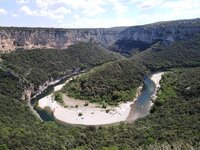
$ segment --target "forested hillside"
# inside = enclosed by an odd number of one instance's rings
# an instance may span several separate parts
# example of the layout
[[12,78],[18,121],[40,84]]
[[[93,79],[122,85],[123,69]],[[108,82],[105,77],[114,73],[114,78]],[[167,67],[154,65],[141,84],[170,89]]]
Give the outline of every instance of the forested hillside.
[[165,70],[176,67],[195,67],[200,66],[200,36],[197,36],[196,38],[185,41],[180,41],[176,42],[169,46],[161,46],[159,43],[155,44],[150,48],[140,53],[137,54],[132,58],[139,62],[144,64],[146,66],[151,70],[153,71],[160,70]]
[[25,86],[25,83],[17,77],[12,74],[11,72],[7,71],[3,71],[1,67],[0,69],[0,94],[6,95],[11,97],[14,98],[20,99],[21,97],[21,95]]
[[[175,148],[180,149],[198,149],[200,146],[200,139],[199,135],[200,129],[200,122],[199,117],[200,113],[199,109],[200,101],[199,93],[200,85],[200,68],[194,68],[192,69],[179,69],[166,74],[161,84],[162,86],[161,92],[158,97],[158,101],[165,101],[160,104],[156,104],[150,115],[145,118],[140,119],[133,124],[122,124],[115,126],[94,128],[96,127],[77,128],[79,127],[63,127],[51,122],[45,122],[43,123],[37,120],[32,114],[27,106],[22,102],[12,97],[12,92],[0,92],[0,111],[1,109],[0,118],[0,149],[18,149],[22,150],[27,149],[39,149],[43,150],[48,149],[60,149],[64,150],[68,149],[79,150],[89,150],[87,149],[105,150],[110,149],[115,150],[148,149],[152,150],[161,149],[171,149]],[[6,80],[7,76],[2,77],[1,74],[0,82],[9,84],[20,87],[20,86],[15,79]]]
[[1,54],[2,63],[1,65],[5,68],[11,70],[20,76],[26,79],[35,85],[36,87],[40,85],[44,82],[52,78],[55,79],[63,76],[67,74],[70,74],[75,71],[81,70],[88,69],[93,67],[111,61],[116,60],[122,56],[120,56],[112,52],[110,52],[94,43],[79,43],[79,44],[71,46],[67,49],[63,50],[51,49],[46,49],[24,50],[16,51],[9,54]]
[[[199,149],[200,145],[200,119],[199,121],[200,112],[199,108],[200,104],[200,68],[199,39],[189,41],[173,43],[170,47],[162,47],[155,45],[149,49],[136,55],[130,59],[116,60],[122,57],[100,49],[96,45],[80,43],[82,44],[73,46],[66,50],[59,51],[55,50],[39,50],[15,52],[1,55],[0,82],[0,149],[18,149],[22,150],[29,149],[35,150],[39,149],[44,150],[50,149],[73,150],[129,150],[134,149],[138,150],[175,149]],[[79,78],[73,81],[64,89],[69,95],[80,98],[87,98],[91,101],[112,104],[116,104],[121,101],[126,101],[134,97],[135,89],[143,82],[143,77],[151,71],[168,70],[161,83],[161,88],[154,106],[151,111],[151,114],[144,118],[138,120],[132,124],[121,123],[120,125],[105,127],[67,127],[58,125],[53,122],[42,122],[35,117],[30,110],[25,101],[20,100],[23,91],[31,82],[38,86],[49,78],[63,76],[68,70],[72,71],[78,68],[84,69],[88,69],[101,64],[113,60],[114,61],[95,68]]]
[[66,85],[63,91],[70,96],[81,99],[85,99],[89,100],[93,102],[105,102],[109,104],[116,104],[121,101],[126,101],[131,100],[134,96],[136,92],[136,88],[141,84],[145,75],[147,74],[148,70],[155,72],[155,71],[168,70],[172,68],[185,67],[195,67],[200,66],[200,38],[198,38],[185,41],[180,41],[176,42],[169,46],[163,46],[158,43],[155,44],[150,48],[142,52],[135,55],[130,59],[118,61],[104,65],[93,70]]
[[111,105],[116,104],[119,102],[132,100],[135,96],[136,92],[136,88],[137,88],[142,84],[144,77],[147,73],[147,69],[145,67],[134,61],[129,61],[131,60],[123,59],[125,60],[121,60],[105,64],[92,70],[78,78],[72,81],[64,87],[63,92],[67,93],[68,95],[76,98],[89,100],[92,102],[96,102],[104,104],[106,103]]

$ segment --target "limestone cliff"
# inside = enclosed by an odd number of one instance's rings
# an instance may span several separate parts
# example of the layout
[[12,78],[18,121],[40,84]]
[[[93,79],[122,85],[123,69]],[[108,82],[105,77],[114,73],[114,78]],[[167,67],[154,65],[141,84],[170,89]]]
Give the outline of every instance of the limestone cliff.
[[134,49],[144,50],[153,44],[159,41],[160,42],[164,45],[168,45],[174,42],[175,41],[182,40],[186,40],[192,38],[193,38],[199,34],[200,36],[200,19],[192,19],[190,20],[181,20],[175,21],[161,22],[140,26],[136,26],[130,27],[126,29],[119,34],[119,38],[116,42],[113,47],[112,46],[114,52],[115,51],[122,53],[133,53],[131,52],[135,50]]
[[66,29],[44,28],[31,28],[9,27],[1,27],[0,30],[0,52],[6,52],[13,51],[17,49],[23,49],[44,48],[51,48],[64,49],[68,47],[70,45],[80,42],[87,42],[91,40],[96,42],[106,47],[107,46],[114,43],[118,38],[119,33],[126,28],[122,27],[116,28],[111,28],[105,29],[107,28],[91,29]]
[[147,43],[151,43],[149,44],[159,41],[161,41],[166,44],[173,42],[177,40],[183,40],[191,38],[194,34],[199,33],[200,33],[200,19],[194,19],[192,20],[181,20],[177,21],[161,22],[156,23],[142,26],[136,26],[130,27],[121,32],[119,36],[119,40],[128,40],[141,41]]
[[67,29],[45,28],[31,28],[9,27],[0,27],[0,52],[6,52],[13,51],[19,49],[47,48],[51,48],[64,49],[71,45],[79,42],[83,42],[94,41],[105,47],[107,47],[114,51],[122,53],[132,53],[133,49],[143,50],[147,48],[155,42],[159,41],[166,45],[178,40],[186,40],[193,37],[197,34],[200,34],[200,19],[193,19],[189,20],[181,20],[175,21],[161,22],[145,25],[140,26],[124,27],[106,28],[86,29]]

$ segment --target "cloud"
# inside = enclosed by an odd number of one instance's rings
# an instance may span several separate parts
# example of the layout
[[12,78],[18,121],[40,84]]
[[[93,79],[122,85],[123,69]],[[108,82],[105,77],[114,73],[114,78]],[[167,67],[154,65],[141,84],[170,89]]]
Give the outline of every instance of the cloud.
[[[172,9],[172,10],[176,9],[189,10],[187,9],[193,10],[191,9],[197,8],[199,9],[200,8],[200,4],[199,0],[175,0],[177,1],[169,0],[131,0],[131,3],[136,5],[137,8],[143,10],[152,9],[156,7],[158,9],[162,10],[162,8],[168,9]],[[170,11],[169,12],[170,14]]]
[[[35,0],[36,5],[40,8],[49,8],[58,5],[63,4],[67,7],[73,9],[73,11],[77,11],[83,15],[85,16],[92,17],[98,15],[104,14],[105,13],[111,9],[113,9],[115,13],[120,14],[122,14],[128,12],[129,10],[128,6],[126,6],[127,4],[127,2],[122,0],[73,0],[75,1],[71,0]],[[107,7],[105,7],[109,5],[111,5],[111,8]]]
[[41,8],[46,8],[55,4],[56,2],[56,0],[35,0],[36,5]]
[[118,26],[130,26],[134,24],[135,23],[133,19],[121,17],[114,19],[92,18],[79,18],[71,23],[68,23],[60,24],[60,27],[69,28],[89,28],[87,27],[94,28],[111,27]]
[[0,8],[0,15],[8,14],[6,13],[8,12],[4,9]]
[[26,15],[41,17],[48,17],[48,18],[61,20],[64,19],[65,15],[70,14],[71,12],[71,10],[69,9],[64,8],[66,7],[60,7],[56,9],[51,10],[49,9],[44,8],[44,9],[31,10],[28,6],[25,5],[21,7],[20,12],[22,12]]
[[94,8],[91,4],[91,7],[87,7],[83,9],[82,14],[86,16],[95,16],[106,12],[106,9],[103,8],[98,6],[94,6]]
[[[58,27],[71,27],[69,28],[78,27],[76,28],[85,27],[85,28],[92,27],[109,27],[118,26],[143,24],[155,22],[160,21],[180,19],[195,18],[199,17],[200,11],[200,5],[199,0],[135,0],[15,0],[13,8],[7,8],[6,6],[0,10],[0,15],[10,13],[11,17],[15,17],[19,16],[25,18],[23,23],[24,25],[29,24],[26,22],[31,22],[33,17],[41,17],[38,19],[45,19],[45,22],[42,21],[37,24],[39,25],[52,26],[54,25]],[[7,4],[7,0],[0,0],[1,2]],[[2,17],[7,17],[6,15]],[[7,21],[6,19],[3,20]]]
[[95,16],[106,12],[106,10],[103,6],[105,3],[105,1],[101,0],[85,0],[73,1],[67,0],[69,1],[63,0],[57,0],[56,3],[63,3],[74,10],[81,12],[83,15],[88,16]]
[[116,13],[120,15],[121,14],[128,12],[129,10],[128,6],[124,5],[128,3],[123,4],[125,3],[121,3],[123,2],[120,0],[108,0],[108,1],[111,5],[112,3],[113,9]]
[[55,14],[66,15],[71,13],[71,10],[69,9],[64,8],[66,7],[60,7],[54,10],[54,12]]
[[21,12],[27,15],[34,15],[34,13],[28,6],[24,5],[23,5],[20,10],[20,12]]
[[[163,0],[144,0],[140,2],[137,6],[137,8],[142,9],[150,9],[160,5],[165,1]],[[137,3],[140,1],[135,1],[135,0],[133,2]]]
[[13,17],[19,17],[19,14],[12,14]]
[[[74,10],[79,10],[84,15],[89,16],[93,16],[105,13],[113,9],[115,13],[120,14],[121,14],[125,13],[129,11],[129,9],[127,5],[128,3],[126,1],[120,0],[85,0],[73,1],[67,0],[69,1],[63,0],[57,0],[56,3],[63,3],[70,7],[71,8],[76,9]],[[107,7],[110,5],[111,5],[111,7]]]
[[76,14],[77,15],[74,15],[75,20],[79,20],[80,18],[80,16]]
[[21,4],[25,4],[29,3],[29,0],[16,0],[16,3]]
[[105,10],[104,8],[100,6],[103,1],[103,0],[73,0],[75,1],[69,0],[35,0],[36,6],[42,9],[47,8],[45,9],[49,9],[54,6],[59,5],[63,5],[76,11],[78,11],[82,13],[83,15],[90,16],[94,16],[105,12]]
[[48,10],[44,9],[37,12],[39,13],[37,16],[47,17],[53,19],[63,20],[65,18],[65,14],[66,15],[71,13],[71,10],[69,9],[67,9],[63,7],[60,7],[54,10]]
[[[177,20],[181,19],[198,18],[200,13],[200,3],[197,1],[199,0],[179,0],[175,1],[165,1],[161,4],[159,6],[159,10],[158,8],[159,13],[147,13],[145,12],[136,17],[135,20],[137,24],[144,24],[156,22],[161,21]],[[163,10],[165,11],[162,11]]]
[[162,7],[165,8],[171,9],[176,10],[174,9],[183,10],[190,10],[190,11],[194,9],[198,9],[200,8],[200,4],[199,0],[179,0],[175,1],[167,1],[163,3]]

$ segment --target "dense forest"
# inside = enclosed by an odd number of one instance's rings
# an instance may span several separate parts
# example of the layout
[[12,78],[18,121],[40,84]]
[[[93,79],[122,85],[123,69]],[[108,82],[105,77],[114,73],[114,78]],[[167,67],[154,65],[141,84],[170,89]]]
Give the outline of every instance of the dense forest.
[[126,56],[130,56],[141,51],[145,50],[151,46],[153,44],[149,44],[141,41],[136,41],[124,39],[123,40],[119,40],[112,45],[108,47],[110,50],[121,54]]
[[157,43],[153,45],[148,49],[142,52],[135,55],[134,55],[133,59],[134,59],[139,62],[144,64],[147,68],[153,71],[160,70],[165,70],[176,67],[196,67],[200,65],[200,36],[198,36],[193,39],[192,39],[185,41],[178,41],[168,46],[162,46],[158,43]]
[[25,86],[25,82],[22,81],[24,80],[21,80],[17,77],[12,74],[11,72],[2,70],[2,68],[0,68],[0,94],[6,95],[17,99],[20,99]]
[[[96,128],[91,126],[83,128],[75,127],[68,127],[60,126],[52,122],[42,122],[36,119],[24,102],[21,101],[12,96],[9,91],[0,93],[0,108],[1,112],[0,121],[0,148],[5,150],[8,149],[34,149],[32,150],[39,149],[43,150],[52,149],[60,149],[87,150],[91,149],[104,150],[115,150],[148,149],[152,150],[157,149],[171,149],[175,148],[184,149],[198,149],[200,146],[200,139],[199,135],[200,129],[200,122],[199,117],[200,113],[199,109],[200,101],[199,93],[200,85],[200,68],[184,69],[176,69],[164,75],[163,81],[161,83],[162,87],[158,96],[158,103],[156,103],[150,116],[137,120],[134,124],[122,124],[114,126]],[[0,79],[1,84],[8,83],[12,85],[18,84],[14,77],[6,81],[7,75],[4,74]],[[160,104],[159,101],[163,101]]]
[[42,83],[52,78],[55,79],[63,76],[67,74],[70,74],[76,71],[88,69],[101,64],[121,58],[121,56],[114,53],[110,52],[94,43],[90,42],[91,43],[81,43],[71,46],[67,49],[63,50],[50,49],[46,49],[24,50],[17,51],[9,54],[1,54],[2,63],[2,67],[11,70],[16,74],[24,78],[37,87]]
[[[47,50],[41,50],[19,51],[8,54],[1,54],[0,81],[0,149],[5,150],[11,149],[22,150],[28,149],[33,150],[46,150],[50,149],[73,150],[127,150],[136,149],[140,150],[171,149],[199,149],[200,145],[200,119],[199,121],[200,112],[199,108],[200,104],[200,63],[199,38],[184,42],[180,41],[166,47],[161,47],[158,42],[149,49],[139,53],[128,59],[107,51],[91,43],[87,44],[82,43],[77,45],[71,46],[69,49],[60,51],[51,49]],[[115,104],[121,101],[125,101],[130,100],[134,96],[136,88],[142,83],[144,76],[151,71],[169,70],[164,76],[162,81],[157,100],[151,110],[151,114],[144,118],[139,119],[133,123],[121,123],[115,126],[99,127],[90,126],[86,127],[61,126],[53,122],[42,122],[35,117],[26,103],[26,101],[21,100],[23,90],[32,83],[36,86],[51,78],[56,78],[78,69],[88,69],[92,68],[88,73],[72,81],[64,90],[70,95],[76,97],[87,98],[91,97],[91,102],[98,102],[102,99],[102,103]]]
[[117,104],[118,102],[131,100],[134,96],[136,92],[136,88],[142,83],[144,77],[148,72],[152,72],[164,70],[168,70],[172,68],[185,67],[195,67],[200,66],[200,49],[199,51],[200,43],[200,38],[184,41],[180,41],[176,42],[169,46],[163,46],[158,43],[154,44],[151,48],[134,55],[131,59],[117,61],[103,65],[92,70],[86,74],[72,81],[68,84],[64,88],[63,92],[68,94],[70,96],[81,99],[86,99],[92,102],[96,102],[112,104]]
[[128,101],[132,100],[135,96],[136,92],[136,90],[142,83],[144,79],[144,77],[147,73],[147,69],[142,65],[136,62],[123,59],[125,60],[121,60],[105,64],[92,70],[67,84],[66,85],[62,91],[70,96],[80,99],[84,99],[89,100],[92,102],[97,102],[103,104],[115,105],[123,101]]

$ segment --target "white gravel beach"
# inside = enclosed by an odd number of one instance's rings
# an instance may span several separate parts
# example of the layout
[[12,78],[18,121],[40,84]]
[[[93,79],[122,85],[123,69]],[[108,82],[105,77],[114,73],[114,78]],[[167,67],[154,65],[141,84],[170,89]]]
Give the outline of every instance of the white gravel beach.
[[[119,104],[119,106],[115,107],[108,106],[106,109],[101,107],[99,104],[90,103],[87,101],[79,100],[72,98],[69,97],[65,95],[63,96],[64,104],[65,105],[62,105],[57,102],[53,100],[53,94],[51,94],[39,100],[38,105],[39,107],[43,109],[48,108],[53,112],[53,115],[55,119],[64,123],[70,124],[87,125],[103,125],[117,123],[122,121],[126,121],[127,118],[131,109],[131,105],[135,102],[136,98],[133,101]],[[156,88],[160,87],[159,82],[163,73],[156,73],[151,76],[151,79],[155,82]],[[53,91],[57,91],[61,89],[64,85],[65,84],[63,84],[56,86]],[[139,91],[141,90],[141,86],[138,90]],[[139,93],[140,92],[137,92],[137,97]],[[87,107],[85,104],[88,103]]]
[[160,88],[160,84],[159,83],[161,79],[163,74],[165,73],[163,72],[160,72],[156,73],[151,76],[151,80],[155,83],[156,87],[156,88]]
[[[57,102],[53,100],[53,94],[51,94],[43,98],[38,101],[38,106],[42,109],[49,108],[53,113],[54,118],[59,121],[70,124],[89,125],[100,125],[111,124],[123,121],[125,121],[129,114],[131,107],[131,106],[134,102],[134,99],[133,101],[119,104],[119,106],[115,107],[108,106],[106,109],[101,107],[99,104],[90,103],[87,101],[74,99],[69,97],[65,95],[63,96],[64,104],[65,105],[62,105]],[[64,85],[65,84],[62,84],[55,87],[54,86],[54,91],[57,91],[61,89]],[[138,95],[139,93],[139,89],[140,91],[142,87],[138,88]],[[89,106],[84,106],[87,102]]]
[[[104,108],[100,108],[99,105],[95,104],[89,104],[88,106],[84,106],[84,104],[79,100],[75,100],[66,96],[64,97],[68,99],[64,101],[66,106],[62,106],[52,99],[52,94],[48,96],[43,98],[39,100],[39,107],[44,109],[46,107],[50,108],[50,109],[53,113],[55,119],[65,123],[72,124],[91,125],[100,125],[116,123],[121,121],[125,121],[128,115],[131,108],[130,105],[134,102],[129,102],[121,104],[117,107],[109,107],[105,109]],[[79,105],[76,109],[75,105]],[[107,113],[106,110],[110,110]],[[73,103],[73,105],[69,104]]]
[[[102,108],[99,104],[90,103],[87,101],[79,100],[72,98],[69,97],[65,95],[63,96],[64,104],[65,105],[62,105],[57,102],[53,100],[53,94],[51,94],[39,100],[38,105],[41,109],[49,108],[53,113],[54,118],[59,121],[70,124],[89,125],[100,125],[111,124],[123,121],[125,121],[129,114],[131,107],[130,107],[134,102],[134,100],[130,102],[123,103],[116,107],[112,107],[110,106],[106,108]],[[85,104],[89,104],[86,107]]]
[[156,89],[154,93],[151,97],[152,102],[151,105],[152,107],[153,103],[153,100],[154,102],[157,97],[157,93],[160,87],[160,83],[159,83],[162,77],[162,75],[166,72],[159,72],[157,73],[156,73],[151,76],[151,80],[155,83],[156,87]]

